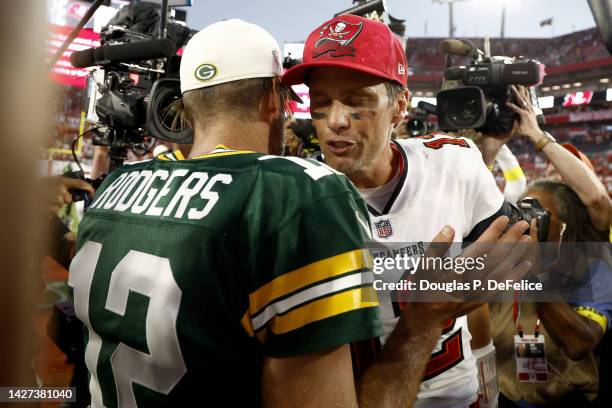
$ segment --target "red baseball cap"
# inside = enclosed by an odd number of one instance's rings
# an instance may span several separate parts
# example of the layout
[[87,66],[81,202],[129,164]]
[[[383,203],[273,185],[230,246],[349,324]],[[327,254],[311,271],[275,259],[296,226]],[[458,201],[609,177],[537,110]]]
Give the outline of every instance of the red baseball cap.
[[391,30],[383,23],[353,15],[340,15],[324,23],[310,34],[305,43],[302,63],[286,71],[282,78],[282,82],[288,85],[303,84],[309,70],[316,67],[341,67],[366,73],[375,76],[395,81],[406,87],[408,74],[406,58],[401,42]]

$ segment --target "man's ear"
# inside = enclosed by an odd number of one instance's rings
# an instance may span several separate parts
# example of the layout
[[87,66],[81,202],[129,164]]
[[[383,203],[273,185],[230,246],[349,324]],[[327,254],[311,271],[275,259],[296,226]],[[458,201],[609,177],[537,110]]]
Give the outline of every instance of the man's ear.
[[401,93],[398,93],[395,98],[394,107],[394,112],[392,118],[392,123],[397,124],[401,122],[405,118],[408,108],[409,94],[409,90],[405,90]]
[[263,122],[269,123],[273,117],[277,117],[281,110],[281,103],[279,79],[274,77],[272,86],[270,90],[266,92],[260,104],[259,114],[260,118]]

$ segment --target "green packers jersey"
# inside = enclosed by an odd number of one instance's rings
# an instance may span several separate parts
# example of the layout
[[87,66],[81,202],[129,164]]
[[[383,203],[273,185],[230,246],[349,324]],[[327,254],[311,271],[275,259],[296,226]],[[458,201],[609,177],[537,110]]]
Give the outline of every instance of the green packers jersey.
[[382,335],[366,252],[362,249],[369,230],[367,210],[348,180],[325,165],[312,161],[217,148],[212,154],[185,161],[178,153],[169,153],[149,161],[127,165],[108,175],[79,227],[78,252],[70,268],[69,283],[73,288],[76,313],[87,329],[85,359],[90,375],[91,407],[176,406],[207,405],[207,401],[224,401],[226,406],[258,406],[261,402],[261,369],[264,356],[293,356]]

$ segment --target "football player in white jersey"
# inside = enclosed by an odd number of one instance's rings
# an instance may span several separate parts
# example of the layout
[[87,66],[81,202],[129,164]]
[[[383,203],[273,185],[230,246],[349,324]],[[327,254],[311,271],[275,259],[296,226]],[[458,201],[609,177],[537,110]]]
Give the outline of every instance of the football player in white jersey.
[[[390,29],[382,34],[378,23],[354,16],[337,16],[310,33],[305,45],[303,63],[284,73],[283,81],[288,84],[304,83],[309,86],[311,114],[326,163],[347,176],[359,190],[368,205],[374,239],[378,241],[416,243],[401,250],[411,256],[423,255],[426,245],[446,224],[454,227],[454,241],[473,242],[496,219],[506,212],[504,199],[477,148],[470,140],[440,134],[398,141],[391,140],[393,125],[401,121],[406,113],[408,96],[406,59],[402,46]],[[432,408],[468,407],[476,401],[478,388],[477,370],[471,348],[466,315],[447,322],[426,369],[415,406]],[[385,334],[380,340],[383,344],[394,329],[401,311],[401,303],[380,304]],[[327,28],[341,23],[345,29],[342,39],[329,38]],[[376,345],[371,345],[365,349],[371,354]]]

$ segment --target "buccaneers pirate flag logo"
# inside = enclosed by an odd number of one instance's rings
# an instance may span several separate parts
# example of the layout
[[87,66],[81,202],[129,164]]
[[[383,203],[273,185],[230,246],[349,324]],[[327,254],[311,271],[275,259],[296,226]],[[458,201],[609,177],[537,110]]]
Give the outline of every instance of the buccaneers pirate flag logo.
[[315,42],[313,52],[313,58],[316,58],[327,53],[332,57],[354,56],[356,48],[349,45],[360,33],[363,27],[363,23],[353,24],[342,21],[336,21],[326,25],[320,30],[319,39]]

